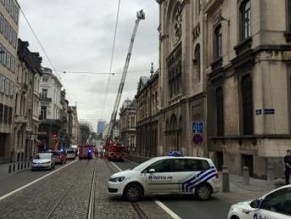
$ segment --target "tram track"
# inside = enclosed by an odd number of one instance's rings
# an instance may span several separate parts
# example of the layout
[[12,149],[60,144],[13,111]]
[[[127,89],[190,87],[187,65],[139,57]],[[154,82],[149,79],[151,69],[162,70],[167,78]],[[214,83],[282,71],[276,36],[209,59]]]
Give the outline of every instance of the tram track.
[[[16,198],[18,199],[14,199],[14,201],[9,202],[5,204],[6,203],[2,204],[0,201],[0,212],[1,212],[11,209],[16,205],[19,204],[24,201],[31,198],[37,193],[38,193],[42,191],[47,187],[49,183],[53,181],[55,176],[50,176],[44,181],[40,182],[36,185],[28,187],[25,192],[21,192],[24,194],[19,195],[20,194],[15,194],[19,196]],[[60,175],[62,173],[58,172],[56,174]],[[68,168],[70,168],[69,166]]]
[[[84,170],[82,169],[78,175],[78,176],[64,192],[55,200],[53,205],[52,205],[47,213],[43,218],[46,219],[55,218],[54,215],[55,212],[58,207],[62,205],[62,202],[64,202],[70,191],[74,190],[74,187],[79,187],[78,181],[82,178],[83,174],[86,174]],[[95,187],[95,181],[96,165],[96,161],[95,159],[93,166],[93,171],[90,184],[91,184],[90,188],[88,205],[86,215],[84,218],[89,219],[94,219],[94,207]],[[87,168],[88,167],[85,167],[85,171]]]
[[[95,183],[96,161],[92,162],[93,161],[80,161],[82,162],[70,169],[63,171],[57,175],[53,175],[44,180],[40,181],[40,183],[26,188],[5,199],[0,202],[0,209],[1,215],[6,215],[5,218],[43,218],[47,219],[52,218],[62,218],[64,210],[66,210],[67,206],[74,205],[74,201],[79,204],[74,210],[79,212],[71,212],[71,215],[67,219],[79,213],[78,218],[90,219],[94,219],[94,205]],[[80,188],[85,188],[84,194],[80,197]],[[84,182],[90,182],[90,186],[86,187],[83,186]],[[61,177],[66,180],[62,182]],[[78,202],[78,197],[82,201]],[[93,168],[93,175],[91,172]]]
[[[130,203],[137,215],[139,219],[149,219],[149,218],[145,212],[141,207],[139,203],[135,202],[130,202]],[[106,165],[111,172],[112,173],[116,173],[118,169],[108,162],[104,162],[106,163]]]

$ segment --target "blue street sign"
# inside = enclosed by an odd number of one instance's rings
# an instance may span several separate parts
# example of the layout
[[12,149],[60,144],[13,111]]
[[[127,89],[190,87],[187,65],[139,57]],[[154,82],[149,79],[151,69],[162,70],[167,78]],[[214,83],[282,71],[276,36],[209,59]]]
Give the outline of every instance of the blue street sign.
[[201,121],[195,121],[193,122],[192,123],[192,133],[202,134],[203,132],[203,122]]

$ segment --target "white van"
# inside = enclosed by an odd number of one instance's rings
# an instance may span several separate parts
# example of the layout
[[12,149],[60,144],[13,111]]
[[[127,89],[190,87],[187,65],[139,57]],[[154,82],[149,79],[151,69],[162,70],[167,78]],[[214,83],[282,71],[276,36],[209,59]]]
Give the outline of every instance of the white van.
[[163,156],[153,158],[139,165],[131,170],[127,170],[116,173],[111,176],[108,181],[108,190],[110,194],[122,196],[129,201],[139,201],[143,196],[155,194],[192,194],[202,200],[206,200],[210,198],[211,194],[219,191],[218,173],[216,168],[211,159],[200,157],[183,157]]
[[71,159],[75,159],[76,157],[76,149],[70,148],[71,149],[67,149],[66,152],[67,156],[66,157],[67,160]]

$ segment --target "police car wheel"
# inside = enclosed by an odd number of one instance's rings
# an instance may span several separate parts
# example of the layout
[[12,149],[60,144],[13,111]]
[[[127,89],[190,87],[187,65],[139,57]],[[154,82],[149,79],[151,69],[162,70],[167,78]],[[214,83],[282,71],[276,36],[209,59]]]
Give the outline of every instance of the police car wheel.
[[206,184],[203,184],[201,185],[197,188],[195,193],[197,198],[201,200],[208,200],[211,196],[211,190],[210,186]]
[[128,185],[127,185],[124,191],[124,198],[128,201],[133,202],[140,201],[143,195],[143,190],[141,186],[137,184],[130,184]]

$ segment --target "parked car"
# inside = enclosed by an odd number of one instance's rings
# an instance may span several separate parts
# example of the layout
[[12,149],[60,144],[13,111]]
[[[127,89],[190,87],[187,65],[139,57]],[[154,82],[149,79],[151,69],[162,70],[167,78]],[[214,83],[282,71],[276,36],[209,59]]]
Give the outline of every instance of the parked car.
[[228,213],[228,219],[259,219],[264,218],[269,219],[291,219],[291,185],[287,185],[282,187],[275,189],[262,197],[258,199],[252,200],[250,201],[240,202],[231,206]]
[[67,157],[66,151],[53,151],[52,153],[55,159],[55,163],[58,164],[65,164],[66,162],[66,155]]
[[76,157],[76,153],[77,155],[76,150],[77,149],[69,148],[71,149],[67,149],[66,152],[67,156],[66,157],[67,160],[72,159],[74,160]]
[[218,174],[216,168],[211,159],[202,157],[192,157],[188,156],[183,157],[179,156],[178,157],[172,156],[162,156],[153,158],[139,165],[131,170],[127,170],[116,173],[111,176],[108,181],[108,190],[110,194],[122,196],[129,201],[137,201],[141,200],[143,196],[158,194],[183,194],[194,195],[201,200],[208,200],[211,196],[211,194],[219,191]]
[[55,167],[55,160],[52,153],[38,153],[32,158],[31,165],[31,169],[32,171],[38,169],[54,169]]

